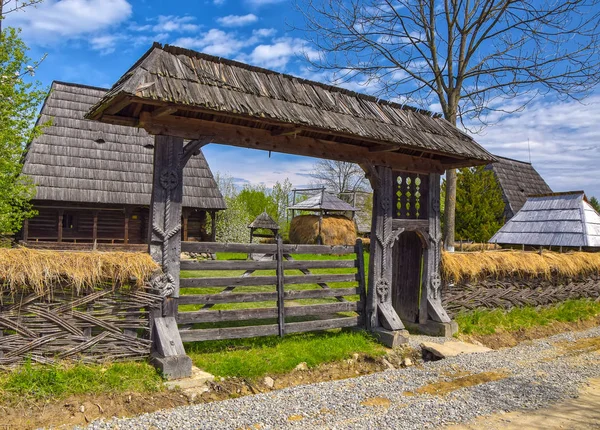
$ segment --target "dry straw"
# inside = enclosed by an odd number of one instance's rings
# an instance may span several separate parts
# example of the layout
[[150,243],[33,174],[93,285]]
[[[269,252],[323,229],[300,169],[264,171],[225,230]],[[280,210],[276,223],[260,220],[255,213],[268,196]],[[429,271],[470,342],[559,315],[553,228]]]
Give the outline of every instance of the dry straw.
[[[322,221],[321,232],[322,244],[327,245],[353,245],[356,241],[357,236],[355,222],[341,215],[324,215]],[[290,227],[289,238],[292,243],[303,244],[316,244],[319,232],[319,216],[313,215],[301,215],[292,219]]]
[[4,287],[8,287],[11,292],[24,291],[33,291],[39,294],[45,294],[53,291],[57,286],[67,286],[74,289],[78,293],[86,289],[104,285],[110,285],[114,288],[120,286],[129,286],[131,279],[135,279],[134,286],[141,287],[158,266],[147,253],[115,252],[77,252],[38,250],[34,250],[26,248],[15,248],[13,249],[0,249],[0,279]]
[[509,276],[532,277],[538,277],[549,278],[553,276],[566,277],[577,277],[600,274],[600,253],[575,252],[569,253],[559,253],[544,251],[541,255],[537,252],[531,252],[507,250],[501,251],[467,252],[443,253],[443,274],[447,280],[457,282],[481,279],[485,277],[501,278]]

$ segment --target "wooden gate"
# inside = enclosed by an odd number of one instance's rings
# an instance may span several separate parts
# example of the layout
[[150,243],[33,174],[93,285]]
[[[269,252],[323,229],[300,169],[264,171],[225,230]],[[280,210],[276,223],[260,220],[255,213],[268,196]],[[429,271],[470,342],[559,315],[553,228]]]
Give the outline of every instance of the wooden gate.
[[[284,244],[279,237],[276,244],[231,244],[182,242],[182,252],[265,254],[264,260],[258,261],[244,259],[230,260],[181,261],[182,278],[180,282],[181,292],[177,320],[182,341],[196,341],[241,338],[274,335],[347,327],[363,327],[365,322],[365,306],[366,300],[363,246],[360,240],[353,246],[295,245]],[[317,259],[305,260],[308,254],[340,256],[336,259]],[[299,254],[297,261],[291,254]]]
[[392,305],[403,322],[417,323],[419,319],[419,309],[421,289],[421,282],[423,255],[423,247],[422,242],[417,233],[413,231],[404,231],[399,237],[393,248],[393,258]]

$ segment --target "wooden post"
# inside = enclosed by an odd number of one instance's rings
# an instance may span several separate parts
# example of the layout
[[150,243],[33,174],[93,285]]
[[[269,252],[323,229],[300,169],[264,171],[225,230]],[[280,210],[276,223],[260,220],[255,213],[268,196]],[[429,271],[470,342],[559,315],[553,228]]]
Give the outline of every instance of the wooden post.
[[393,230],[392,224],[393,198],[393,176],[392,171],[389,167],[379,166],[374,168],[371,174],[377,176],[376,181],[377,185],[374,190],[371,237],[369,274],[367,302],[367,327],[372,330],[382,326],[387,330],[395,331],[405,329],[403,324],[392,306],[392,266],[391,262],[392,252],[392,246],[403,229]]
[[22,239],[24,243],[27,243],[28,237],[29,221],[30,220],[26,218],[23,223],[23,232]]
[[188,227],[189,209],[185,209],[184,211],[183,209],[183,241],[188,241],[188,235],[189,235],[188,231]]
[[211,212],[211,241],[214,242],[216,241],[216,211],[214,210],[212,211]]
[[63,209],[59,209],[58,212],[58,236],[57,240],[58,242],[62,242],[63,236],[63,221],[64,211]]
[[162,316],[153,315],[152,328],[152,361],[168,379],[177,379],[191,376],[191,360],[185,353],[177,322],[177,301],[179,294],[182,204],[183,186],[183,167],[185,163],[182,138],[157,135],[155,139],[152,194],[150,210],[150,233],[149,250],[153,259],[161,265],[163,274],[152,281],[153,287],[163,297]]
[[429,242],[425,260],[422,287],[423,294],[422,299],[426,298],[427,308],[425,312],[425,305],[421,306],[419,318],[420,323],[424,324],[428,318],[441,323],[449,323],[451,320],[443,308],[441,302],[441,293],[442,283],[440,273],[441,254],[442,234],[440,224],[440,174],[431,173],[429,176],[429,209],[428,213],[429,233]]
[[129,242],[129,223],[130,211],[127,207],[124,212],[124,244],[128,244]]
[[363,241],[359,238],[357,238],[355,247],[356,257],[357,272],[358,286],[360,290],[360,301],[362,302],[361,315],[363,323],[366,327],[367,321],[367,302],[365,277],[364,254]]
[[93,226],[92,235],[93,243],[95,244],[97,240],[98,226],[98,216],[99,212],[98,211],[94,211],[93,214]]
[[281,236],[277,235],[276,242],[277,245],[276,258],[277,298],[278,317],[279,335],[282,338],[285,334],[285,313],[284,290],[284,276],[283,259],[284,261],[283,252],[283,244]]

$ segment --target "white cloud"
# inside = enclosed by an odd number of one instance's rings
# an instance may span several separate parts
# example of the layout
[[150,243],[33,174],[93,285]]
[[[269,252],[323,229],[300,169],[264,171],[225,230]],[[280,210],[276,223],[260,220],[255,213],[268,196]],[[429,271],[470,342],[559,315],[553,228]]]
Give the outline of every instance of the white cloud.
[[48,0],[35,7],[27,8],[21,13],[10,14],[6,20],[8,25],[26,29],[24,36],[40,44],[51,43],[60,38],[65,39],[76,38],[86,34],[91,34],[124,21],[132,14],[132,5],[126,0]]
[[589,195],[600,196],[600,184],[597,179],[598,165],[600,165],[600,128],[598,124],[600,117],[600,94],[587,98],[584,105],[574,101],[559,101],[549,97],[537,100],[530,104],[521,112],[516,112],[499,118],[497,123],[485,129],[483,133],[473,137],[489,151],[495,154],[528,162],[530,150],[533,164],[554,191],[564,191],[584,189]]
[[117,42],[123,38],[119,35],[114,35],[108,34],[94,37],[90,40],[90,44],[92,49],[98,51],[103,55],[109,54],[115,51]]
[[253,14],[249,14],[245,15],[230,15],[218,18],[217,21],[220,24],[225,27],[239,27],[247,25],[254,23],[258,21],[258,17]]
[[213,0],[213,4],[217,6],[223,5],[225,2],[225,0]]
[[307,46],[307,42],[301,39],[285,37],[273,40],[273,44],[262,44],[255,47],[249,55],[243,57],[242,59],[256,65],[269,68],[281,69],[285,67],[292,57],[302,54],[306,55],[312,59],[318,58],[318,52],[313,50]]
[[252,36],[248,37],[241,36],[234,32],[226,32],[220,29],[212,29],[204,33],[199,37],[185,37],[177,39],[173,44],[177,46],[200,50],[208,54],[220,56],[232,56],[238,53],[245,48],[250,47],[258,43],[265,37],[272,35],[275,31],[272,29],[260,29],[252,32]]
[[157,24],[152,27],[152,30],[159,33],[184,32],[192,32],[197,31],[200,27],[200,26],[192,22],[195,21],[195,17],[187,16],[180,17],[169,15],[171,16],[166,16],[160,15],[157,19]]

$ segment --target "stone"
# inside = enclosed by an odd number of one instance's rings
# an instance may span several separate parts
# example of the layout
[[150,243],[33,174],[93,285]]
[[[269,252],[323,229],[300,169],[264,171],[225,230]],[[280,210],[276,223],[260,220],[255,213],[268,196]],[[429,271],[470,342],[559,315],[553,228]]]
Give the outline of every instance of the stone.
[[428,320],[425,324],[421,324],[406,322],[405,324],[406,328],[412,332],[414,332],[426,335],[433,336],[447,337],[450,338],[458,332],[458,325],[455,321],[443,322],[445,323]]
[[441,358],[453,357],[462,354],[485,353],[493,350],[486,347],[458,341],[449,341],[442,344],[439,344],[431,342],[424,342],[420,344],[422,349],[431,353],[435,356]]
[[266,386],[270,388],[273,388],[274,386],[274,382],[275,382],[272,377],[266,376],[263,381]]
[[385,359],[386,358],[382,359],[382,363],[389,369],[391,370],[395,370],[395,366],[388,361],[389,360]]
[[352,356],[352,358],[354,361],[358,361],[359,357],[360,357],[358,353],[354,353]]
[[382,344],[390,348],[394,348],[404,344],[408,343],[409,335],[406,330],[401,330],[391,331],[381,327],[378,327],[373,330],[373,333],[378,339]]
[[211,374],[204,371],[195,366],[192,366],[191,371],[191,376],[183,379],[179,379],[165,382],[164,385],[169,389],[173,389],[178,388],[185,392],[188,391],[203,392],[208,390],[207,383],[212,381],[216,378]]
[[296,366],[294,370],[299,371],[304,371],[308,370],[308,367],[306,362],[301,362]]
[[405,357],[403,361],[403,365],[406,367],[409,367],[413,365],[413,364],[412,360],[408,357]]
[[165,379],[170,380],[188,378],[192,375],[192,359],[186,355],[177,355],[165,357],[158,354],[153,353],[150,359],[150,363],[156,367],[162,374]]

